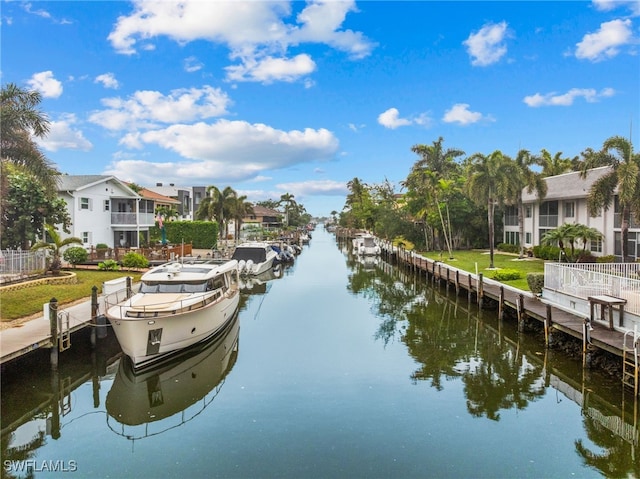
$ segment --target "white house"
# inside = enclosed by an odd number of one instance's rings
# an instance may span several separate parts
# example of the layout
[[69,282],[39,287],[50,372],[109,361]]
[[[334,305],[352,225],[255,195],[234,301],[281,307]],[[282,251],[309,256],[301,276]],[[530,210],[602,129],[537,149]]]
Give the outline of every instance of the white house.
[[[621,227],[620,211],[617,196],[608,210],[602,210],[592,217],[587,208],[587,197],[592,185],[609,171],[609,167],[600,167],[588,171],[586,178],[580,178],[580,172],[572,172],[545,178],[547,186],[547,195],[539,202],[535,192],[530,193],[523,189],[525,248],[540,244],[541,239],[547,231],[552,230],[565,223],[578,223],[598,229],[604,236],[603,241],[591,242],[587,248],[594,256],[614,255],[621,260]],[[518,244],[519,235],[517,211],[516,207],[507,207],[504,221],[504,243]],[[640,219],[632,218],[629,233],[629,254],[633,260],[640,258]]]
[[125,183],[113,176],[95,175],[61,175],[58,184],[58,195],[66,201],[68,211],[71,217],[71,236],[81,238],[84,246],[88,247],[103,243],[111,247],[139,247],[141,240],[148,241],[150,227],[155,224],[154,201],[138,194]]

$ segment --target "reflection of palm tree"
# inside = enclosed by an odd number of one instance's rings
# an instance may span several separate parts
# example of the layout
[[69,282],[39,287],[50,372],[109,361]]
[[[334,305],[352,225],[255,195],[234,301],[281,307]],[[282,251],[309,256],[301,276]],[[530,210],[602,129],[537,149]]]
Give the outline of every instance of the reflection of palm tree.
[[575,440],[575,447],[577,452],[584,460],[586,464],[599,470],[607,477],[640,477],[640,461],[637,460],[637,450],[635,456],[633,453],[634,446],[626,441],[618,435],[612,433],[599,422],[585,414],[583,421],[587,435],[591,441],[605,452],[598,454],[588,449],[581,439]]

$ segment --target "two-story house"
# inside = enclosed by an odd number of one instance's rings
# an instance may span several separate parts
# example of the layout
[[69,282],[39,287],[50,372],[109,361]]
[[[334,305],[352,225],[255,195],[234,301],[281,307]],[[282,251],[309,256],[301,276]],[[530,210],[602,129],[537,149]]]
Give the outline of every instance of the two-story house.
[[70,235],[82,239],[83,245],[87,247],[102,243],[106,244],[110,247],[139,247],[141,242],[148,242],[149,228],[155,224],[154,206],[156,201],[136,192],[125,183],[113,176],[97,175],[61,175],[58,184],[58,195],[65,200],[72,222]]
[[[535,192],[529,193],[525,188],[523,191],[525,248],[540,244],[542,238],[546,232],[552,230],[565,223],[579,223],[596,229],[604,235],[604,240],[591,242],[586,248],[595,256],[614,255],[620,260],[622,253],[621,249],[620,210],[617,194],[614,198],[614,202],[607,210],[597,211],[593,217],[587,209],[587,199],[592,185],[609,171],[609,167],[600,167],[588,171],[584,179],[580,177],[580,172],[572,172],[545,178],[547,186],[547,194],[540,202]],[[516,207],[507,207],[504,219],[504,243],[518,244],[519,237],[517,211]],[[632,258],[640,259],[640,220],[632,218],[629,233],[629,253]]]
[[147,189],[158,194],[175,199],[179,202],[176,206],[179,216],[178,220],[193,220],[193,216],[194,212],[192,200],[192,192],[191,188],[186,188],[178,187],[172,183],[165,185],[162,183],[156,183],[156,185],[152,187],[147,187]]

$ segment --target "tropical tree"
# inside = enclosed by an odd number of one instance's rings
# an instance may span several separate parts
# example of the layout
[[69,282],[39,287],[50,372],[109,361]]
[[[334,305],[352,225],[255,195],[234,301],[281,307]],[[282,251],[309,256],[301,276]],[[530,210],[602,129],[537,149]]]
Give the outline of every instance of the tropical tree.
[[466,189],[470,199],[478,205],[486,204],[487,208],[487,215],[489,231],[490,268],[494,268],[495,223],[494,218],[496,205],[504,203],[504,198],[508,198],[511,191],[510,176],[513,170],[513,164],[509,157],[504,155],[501,151],[497,150],[487,156],[477,152],[468,159]]
[[3,179],[8,186],[2,190],[3,205],[2,216],[3,232],[0,244],[0,248],[21,248],[27,250],[37,237],[43,237],[45,222],[54,225],[59,225],[64,232],[68,233],[71,222],[66,203],[63,199],[49,194],[41,182],[21,166],[7,163]]
[[552,156],[550,152],[545,149],[542,149],[540,155],[535,159],[535,163],[542,167],[542,171],[541,173],[543,177],[556,176],[568,172],[572,170],[572,166],[576,160],[576,158],[572,159],[562,157],[563,152],[558,152]]
[[234,237],[236,241],[239,239],[243,218],[253,212],[253,204],[246,201],[247,197],[244,195],[234,198],[230,209],[231,217],[234,220],[235,226]]
[[[412,151],[421,157],[414,165],[404,185],[418,190],[420,195],[424,195],[426,206],[420,209],[421,216],[425,217],[429,211],[429,205],[438,212],[446,245],[449,253],[449,258],[453,259],[453,236],[447,200],[454,191],[455,179],[461,166],[456,162],[456,158],[464,155],[464,151],[452,148],[444,150],[442,144],[444,139],[440,137],[430,145],[419,144],[412,147]],[[445,214],[441,211],[444,206]]]
[[512,175],[508,175],[511,181],[512,199],[516,206],[518,215],[519,237],[519,258],[524,258],[524,208],[522,196],[523,189],[526,189],[530,195],[535,189],[538,199],[542,199],[546,195],[547,187],[542,174],[533,171],[530,167],[537,163],[537,159],[530,154],[527,150],[521,148],[512,164]]
[[228,233],[226,223],[226,219],[229,215],[234,202],[237,197],[237,193],[229,185],[222,190],[215,186],[211,185],[206,188],[207,195],[202,200],[195,214],[196,219],[213,221],[214,218],[219,224],[220,238],[225,239]]
[[49,268],[54,274],[58,274],[61,266],[61,260],[60,260],[62,249],[66,246],[72,244],[82,244],[82,239],[75,237],[69,237],[62,239],[60,235],[52,225],[48,224],[45,225],[46,233],[50,240],[49,242],[45,241],[40,241],[34,244],[31,248],[31,250],[47,249],[51,251],[53,255],[52,261]]
[[612,204],[616,194],[620,210],[621,246],[622,262],[630,261],[628,240],[631,215],[634,214],[636,219],[640,221],[640,154],[634,153],[631,141],[619,136],[613,136],[604,141],[601,151],[587,150],[581,170],[581,177],[585,179],[590,169],[602,166],[608,166],[609,170],[606,174],[595,181],[590,188],[587,199],[587,206],[590,213],[594,214],[602,209],[607,210]]
[[278,201],[278,206],[284,205],[286,226],[289,226],[290,222],[289,214],[291,210],[295,209],[297,207],[297,203],[294,198],[294,194],[286,193],[281,195],[279,203]]
[[346,226],[357,228],[365,228],[372,229],[376,223],[373,214],[373,202],[370,191],[369,186],[356,177],[355,177],[346,184],[350,192],[347,196],[345,204],[345,212],[342,217],[345,218]]
[[[541,239],[541,244],[546,245],[557,245],[560,249],[565,259],[569,262],[575,262],[578,258],[575,253],[575,246],[578,241],[582,243],[582,248],[584,252],[589,241],[603,240],[603,234],[596,229],[582,224],[572,223],[565,223],[554,230],[547,231]],[[570,252],[566,251],[567,243],[570,247]]]

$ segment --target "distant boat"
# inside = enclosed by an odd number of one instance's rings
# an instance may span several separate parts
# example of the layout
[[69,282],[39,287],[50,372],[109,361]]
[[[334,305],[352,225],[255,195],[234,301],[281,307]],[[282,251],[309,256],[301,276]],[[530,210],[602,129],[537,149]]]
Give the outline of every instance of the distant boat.
[[231,259],[238,261],[239,274],[244,275],[258,275],[272,268],[277,257],[277,253],[273,249],[269,243],[263,242],[250,242],[237,245]]
[[129,298],[124,298],[124,291],[120,290],[105,297],[105,311],[123,351],[131,360],[135,369],[142,368],[176,352],[212,337],[231,321],[237,311],[240,297],[239,286],[238,261],[232,260],[195,259],[184,263],[170,262],[151,269],[142,276],[139,291]]
[[377,242],[376,238],[372,235],[364,233],[360,233],[353,240],[354,252],[359,255],[366,256],[376,256],[381,253],[381,249]]
[[[135,372],[126,357],[121,360],[115,377],[106,399],[107,423],[113,431],[131,440],[136,440],[155,435],[184,424],[195,417],[214,400],[235,363],[238,354],[239,320],[236,314],[234,319],[213,339],[183,350],[180,354],[161,364],[157,364],[143,372]],[[118,423],[112,427],[112,420]]]

